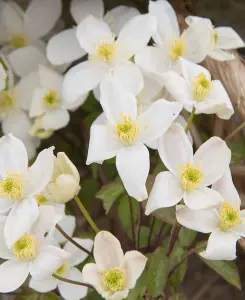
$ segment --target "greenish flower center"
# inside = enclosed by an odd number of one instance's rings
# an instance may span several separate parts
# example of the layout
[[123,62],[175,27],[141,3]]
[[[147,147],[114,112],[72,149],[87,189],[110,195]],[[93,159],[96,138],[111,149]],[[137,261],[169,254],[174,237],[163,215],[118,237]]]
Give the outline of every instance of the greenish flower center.
[[203,101],[211,92],[213,83],[211,80],[207,79],[205,74],[204,73],[200,73],[199,75],[194,78],[194,98],[198,101]]
[[188,191],[192,191],[198,187],[201,183],[203,179],[204,175],[202,171],[197,167],[190,165],[192,164],[187,163],[181,175],[181,182],[184,189]]
[[25,47],[29,44],[28,39],[23,35],[19,34],[15,34],[13,35],[12,35],[11,39],[11,43],[13,48],[20,48]]
[[21,200],[23,195],[23,175],[21,174],[14,174],[8,173],[4,181],[0,181],[0,196],[6,198],[10,200]]
[[118,268],[114,268],[116,269],[112,269],[109,271],[104,271],[103,278],[104,285],[111,291],[113,292],[117,292],[123,290],[125,285],[125,275],[124,271]]
[[175,41],[171,44],[170,49],[170,56],[173,61],[176,61],[177,60],[184,55],[184,44],[183,39],[178,39],[180,40],[173,40]]
[[129,117],[123,115],[123,120],[122,122],[118,122],[115,128],[116,135],[117,135],[122,142],[128,145],[130,145],[134,143],[135,142],[139,132],[139,128],[138,124],[132,121],[131,120],[130,116],[127,116]]
[[48,200],[41,194],[37,195],[35,197],[38,204],[39,205],[44,205],[48,204]]
[[43,101],[46,107],[49,108],[56,108],[60,106],[61,102],[60,96],[59,95],[55,90],[51,89],[50,89],[48,93],[47,93],[43,99]]
[[114,43],[110,43],[104,42],[99,45],[97,45],[97,56],[103,58],[104,61],[107,62],[111,62],[115,54],[115,45]]
[[27,234],[24,235],[24,236],[15,243],[13,248],[13,252],[17,258],[17,259],[21,260],[25,260],[29,261],[33,260],[36,256],[37,254],[36,241],[35,236]]
[[55,274],[57,274],[59,276],[64,276],[68,269],[68,267],[67,263],[65,263],[59,267],[56,271]]
[[237,209],[233,207],[227,202],[223,202],[222,207],[220,210],[219,214],[220,216],[220,227],[223,231],[227,231],[234,228],[238,225],[242,223],[242,220],[240,216],[240,209]]

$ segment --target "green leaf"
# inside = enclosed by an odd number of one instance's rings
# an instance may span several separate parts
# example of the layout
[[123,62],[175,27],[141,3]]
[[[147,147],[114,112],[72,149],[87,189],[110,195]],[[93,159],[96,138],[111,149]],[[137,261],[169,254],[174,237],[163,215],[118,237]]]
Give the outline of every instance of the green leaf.
[[197,233],[196,231],[183,227],[182,227],[179,234],[179,240],[181,244],[183,247],[187,247],[191,246],[191,245],[194,241],[196,237]]
[[44,294],[40,294],[39,300],[62,300],[62,298],[53,292],[51,292]]
[[[139,244],[140,248],[144,248],[148,246],[148,238],[150,233],[150,229],[149,228],[145,226],[141,226],[140,235],[140,242]],[[128,235],[132,240],[132,234],[131,227],[127,233]]]
[[[129,207],[129,200],[127,195],[123,195],[119,198],[118,205],[118,213],[120,220],[120,221],[125,232],[128,232],[131,227],[131,215]],[[135,200],[136,199],[131,198],[133,209],[133,216],[134,224],[135,224],[138,218],[139,203]]]
[[145,270],[142,274],[137,281],[135,288],[130,291],[128,297],[125,299],[130,300],[135,300],[139,298],[139,297],[143,297],[146,291],[147,275],[147,271]]
[[162,292],[164,289],[167,282],[168,276],[169,264],[169,260],[167,256],[166,257],[166,252],[161,248],[160,248],[150,257],[149,266],[147,280],[147,289],[150,296],[155,297],[159,296]]
[[27,289],[23,290],[23,291],[16,295],[15,300],[38,300],[39,298],[39,294],[35,291],[31,289]]
[[215,271],[224,279],[229,283],[234,286],[240,290],[241,290],[241,284],[239,272],[237,267],[234,261],[217,261],[209,260],[205,259],[199,255],[199,256],[203,262],[204,261],[209,267]]
[[239,163],[243,160],[245,159],[245,142],[241,140],[237,141],[233,141],[228,143],[229,148],[231,149],[232,155],[231,164]]
[[106,212],[106,214],[108,214],[113,204],[124,192],[124,187],[122,183],[118,181],[114,181],[114,182],[108,184],[102,187],[98,193],[95,196],[103,201],[103,206]]
[[88,300],[102,300],[103,299],[101,295],[100,295],[95,291],[91,291],[93,292],[89,292],[85,299]]
[[158,219],[172,225],[174,224],[176,219],[175,214],[175,207],[168,207],[166,208],[162,208],[155,211],[151,214],[154,216]]

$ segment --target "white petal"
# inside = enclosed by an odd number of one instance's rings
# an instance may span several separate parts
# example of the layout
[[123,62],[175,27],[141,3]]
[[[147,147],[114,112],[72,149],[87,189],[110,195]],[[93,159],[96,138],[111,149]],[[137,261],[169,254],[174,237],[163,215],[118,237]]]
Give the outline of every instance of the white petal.
[[103,279],[103,270],[100,270],[96,264],[92,263],[87,263],[83,268],[82,273],[82,277],[83,281],[90,284],[94,286],[98,292],[98,293],[103,294],[104,290]]
[[157,25],[157,21],[155,17],[149,14],[139,15],[134,17],[127,22],[123,27],[119,34],[116,42],[117,52],[119,59],[124,61],[129,59],[138,52],[142,50],[148,43],[151,37],[155,31]]
[[122,28],[129,20],[138,15],[139,15],[139,11],[137,9],[133,7],[129,7],[121,5],[119,5],[110,10],[105,14],[104,19],[109,25],[113,33],[117,36]]
[[[175,121],[175,122],[179,124],[185,129],[187,125],[187,121],[186,120],[182,115],[178,115],[178,116]],[[190,134],[190,130],[187,134],[188,137],[190,142],[191,142],[192,146],[193,144],[193,139],[191,133]]]
[[45,113],[43,119],[43,126],[45,130],[57,130],[63,128],[68,124],[70,120],[70,116],[68,111],[65,109],[59,108],[57,109],[51,110]]
[[[152,104],[151,102],[160,98],[161,92],[162,92],[163,84],[161,84],[151,77],[144,74],[144,86],[143,88],[137,96],[138,107],[140,105],[148,105]],[[141,110],[144,111],[144,110],[145,109]]]
[[[61,295],[64,299],[69,300],[79,300],[87,295],[88,289],[87,287],[83,286],[75,285],[67,283],[60,281],[58,285],[58,288]],[[66,272],[65,278],[72,280],[81,282],[82,274],[77,268],[71,267],[67,273]]]
[[12,200],[9,200],[4,198],[0,198],[0,215],[4,215],[8,214],[9,211],[13,204]]
[[170,172],[166,171],[167,172],[162,172],[158,174],[156,178],[147,203],[145,214],[148,215],[154,211],[158,209],[166,207],[170,207],[176,205],[183,197],[184,192],[177,178]]
[[183,205],[178,205],[176,208],[176,216],[177,220],[179,223],[187,228],[200,232],[205,233],[209,233],[215,230],[219,227],[219,216],[217,210],[213,209],[207,210],[193,210]]
[[97,50],[96,45],[100,45],[102,41],[105,42],[109,43],[113,43],[114,42],[114,38],[112,33],[107,23],[101,20],[97,19],[91,15],[90,15],[77,26],[76,36],[80,45],[84,50],[90,54],[95,54]]
[[86,93],[78,97],[76,101],[71,103],[69,102],[64,102],[63,104],[63,108],[67,109],[71,111],[75,111],[76,110],[85,102],[88,97],[89,93]]
[[212,137],[207,141],[203,144],[201,146],[196,152],[194,156],[194,161],[200,168],[204,174],[204,178],[202,184],[208,186],[221,178],[228,167],[231,159],[231,151],[223,140],[217,137]]
[[57,288],[58,280],[51,276],[41,280],[37,280],[33,278],[31,278],[29,283],[29,287],[35,290],[40,293],[46,293],[53,290]]
[[[76,226],[76,221],[74,216],[70,215],[65,215],[58,224],[65,232],[67,234],[71,237],[72,237]],[[55,240],[59,243],[63,243],[67,241],[65,237],[57,230],[55,230],[54,235]]]
[[[177,123],[173,123],[167,131],[159,140],[159,149],[158,147],[159,154],[163,162],[169,170],[173,173],[178,176],[179,172],[179,167],[184,167],[188,163],[192,163],[193,159],[193,151],[192,146],[182,126]],[[175,146],[178,145],[178,147]]]
[[57,72],[50,68],[40,65],[39,68],[40,83],[43,88],[52,89],[53,89],[58,93],[60,93],[63,81],[63,76],[61,75]]
[[97,86],[106,75],[108,72],[108,68],[106,64],[90,63],[88,60],[77,65],[69,70],[66,74],[64,78],[63,87],[62,91],[65,101],[70,102],[75,102],[78,97],[88,92]]
[[232,232],[222,232],[224,231],[217,230],[211,234],[208,240],[208,244],[206,250],[199,254],[202,256],[207,259],[216,260],[234,260],[236,257],[236,243],[237,241],[240,237],[236,234]]
[[196,77],[202,73],[205,75],[208,80],[211,80],[211,75],[209,71],[205,68],[192,62],[185,59],[180,59],[181,73],[182,71],[183,76],[187,82],[188,84],[192,85],[195,78]]
[[40,139],[38,137],[34,137],[30,136],[31,137],[27,137],[23,139],[23,142],[26,148],[29,160],[33,159],[36,155],[36,151],[40,144]]
[[2,26],[4,25],[9,36],[10,35],[18,33],[16,34],[23,34],[24,30],[24,26],[23,19],[24,13],[20,6],[12,1],[11,2],[7,2],[2,5],[1,10],[1,14],[0,16],[2,24],[0,25]]
[[217,49],[217,48],[212,51],[208,53],[209,56],[214,59],[219,61],[223,61],[232,60],[236,59],[236,56],[231,52],[225,51],[221,49]]
[[88,0],[72,0],[71,2],[71,6],[70,8],[71,14],[76,23],[78,24],[83,21],[87,17],[90,15],[94,15],[93,16],[98,18],[98,19],[103,17],[104,11],[104,5],[102,0],[92,0],[94,1]]
[[[76,28],[70,28],[72,29],[67,29],[62,31],[50,39],[47,45],[47,56],[49,61],[54,65],[60,65],[64,64],[69,63],[82,57],[86,54],[86,51],[81,48],[76,37]],[[80,1],[79,1],[79,3],[84,3]]]
[[8,293],[16,290],[17,289],[24,283],[28,276],[29,272],[29,263],[24,261],[12,260],[10,260],[5,262],[0,265],[0,292],[3,293]]
[[[8,248],[5,241],[4,233],[4,229],[6,222],[7,217],[3,216],[0,216],[0,255],[1,259],[14,259],[15,257],[11,251]],[[1,202],[3,200],[1,199],[0,199]]]
[[243,47],[245,47],[244,41],[242,39],[235,31],[235,30],[230,27],[219,27],[215,28],[215,31],[218,35],[218,39],[217,48],[225,49],[226,50],[235,49]]
[[235,232],[240,236],[245,237],[245,210],[241,210],[243,211],[240,211],[240,216],[242,219],[242,223],[237,226],[234,228],[234,232]]
[[45,96],[48,92],[48,90],[44,88],[39,87],[34,90],[32,96],[32,100],[29,109],[29,114],[30,118],[33,118],[41,115],[46,112],[47,109],[45,105],[43,100]]
[[33,165],[29,168],[28,172],[29,182],[28,193],[34,195],[41,193],[49,182],[51,178],[53,170],[54,157],[53,152],[54,147],[50,147],[50,148],[44,150],[40,152],[36,160]]
[[40,250],[39,254],[32,262],[30,268],[30,272],[34,279],[39,280],[41,280],[51,275],[66,261],[69,256],[70,255],[63,250],[59,248],[50,245],[44,247]]
[[147,259],[144,255],[137,251],[129,251],[125,253],[124,262],[124,266],[126,274],[127,282],[126,284],[127,288],[127,289],[131,289],[135,287],[136,282],[144,270],[147,260]]
[[196,189],[190,192],[186,192],[184,195],[184,201],[187,206],[191,209],[196,210],[205,209],[219,205],[221,203],[222,199],[221,195],[217,192],[216,191],[206,187],[201,187],[203,188]]
[[[79,249],[75,245],[68,241],[65,245],[63,249],[71,255],[68,260],[70,266],[75,266],[83,262],[88,256],[88,254],[84,252]],[[79,244],[89,251],[91,251],[93,246],[93,240],[89,239],[72,238]]]
[[122,250],[121,245],[118,239],[108,231],[100,231],[96,236],[94,242],[94,257],[96,264],[101,271],[113,269],[111,268],[119,268],[123,266],[124,255]]
[[[128,289],[122,291],[116,292],[111,296],[112,297],[107,299],[113,300],[117,300],[126,299],[128,295],[129,291]],[[108,292],[103,295],[105,297],[107,297]]]
[[14,244],[16,242],[23,236],[25,235],[25,233],[29,232],[32,226],[37,219],[39,215],[39,212],[37,203],[35,199],[35,198],[30,197],[16,203],[15,204],[12,208],[8,216],[5,227],[4,232],[6,243],[9,248],[11,248]]
[[25,30],[28,36],[32,39],[37,39],[42,37],[51,31],[61,14],[62,10],[62,5],[61,0],[41,0],[43,1],[37,0],[32,0],[28,6],[26,10],[24,18],[25,26]]
[[128,147],[123,148],[116,156],[116,165],[119,175],[121,178],[128,195],[134,198],[138,201],[142,201],[146,199],[148,195],[147,194],[146,185],[145,187],[147,177],[148,177],[150,165],[148,149],[142,144],[133,145]]

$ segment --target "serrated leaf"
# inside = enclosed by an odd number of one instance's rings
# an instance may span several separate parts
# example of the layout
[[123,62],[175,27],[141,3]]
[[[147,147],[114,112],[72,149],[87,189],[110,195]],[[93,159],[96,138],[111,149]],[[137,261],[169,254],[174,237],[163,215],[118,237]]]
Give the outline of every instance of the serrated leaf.
[[162,292],[164,289],[167,282],[168,276],[169,264],[169,260],[167,256],[166,257],[166,252],[161,248],[159,248],[150,258],[148,271],[147,280],[147,290],[150,296],[155,297],[159,296]]
[[146,289],[147,275],[147,271],[145,270],[142,274],[137,281],[135,288],[130,291],[128,297],[125,299],[130,300],[135,300],[139,298],[139,297],[143,297],[143,296],[145,293]]
[[241,284],[239,272],[237,267],[234,261],[217,261],[209,260],[205,259],[199,255],[199,256],[201,259],[203,261],[212,269],[216,272],[224,279],[229,283],[234,286],[240,290],[241,290]]
[[181,244],[183,247],[187,247],[191,246],[191,245],[194,241],[197,235],[197,232],[193,230],[183,227],[180,229],[179,237],[178,235],[179,239],[179,240]]
[[[125,232],[128,232],[131,227],[131,213],[129,207],[129,200],[127,195],[123,195],[119,198],[118,203],[118,216],[119,214],[120,221]],[[135,199],[131,198],[133,209],[133,216],[134,224],[135,224],[138,218],[139,206],[139,204]]]

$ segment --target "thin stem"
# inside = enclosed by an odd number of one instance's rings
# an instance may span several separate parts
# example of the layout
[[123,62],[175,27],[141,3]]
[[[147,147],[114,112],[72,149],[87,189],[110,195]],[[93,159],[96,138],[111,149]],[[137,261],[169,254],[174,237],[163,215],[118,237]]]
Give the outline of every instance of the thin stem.
[[245,127],[245,121],[239,125],[234,131],[225,138],[225,141],[227,141],[237,134],[237,133]]
[[140,246],[140,238],[141,224],[141,219],[142,215],[141,210],[141,205],[139,201],[138,205],[139,203],[139,209],[138,224],[138,230],[137,245],[137,250],[139,250]]
[[64,237],[78,248],[89,255],[92,256],[92,253],[79,244],[77,242],[64,232],[64,230],[57,224],[56,223],[56,228]]
[[187,134],[188,132],[189,131],[195,115],[196,108],[193,106],[192,111],[189,117],[185,131]]
[[75,281],[68,279],[62,277],[56,274],[53,274],[52,276],[57,279],[64,282],[76,285],[84,286],[89,288],[93,289],[95,288],[91,285],[84,283],[76,281]]
[[154,228],[156,222],[156,218],[154,216],[152,222],[150,229],[150,232],[148,238],[148,247],[150,247],[151,239],[153,234]]
[[74,199],[76,202],[81,211],[88,222],[92,228],[95,232],[96,233],[98,233],[100,231],[90,216],[88,212],[77,195],[74,198]]
[[131,225],[132,235],[134,246],[136,246],[136,237],[134,228],[134,224],[133,211],[133,207],[132,200],[130,196],[128,196],[129,201],[129,205],[131,220]]
[[176,241],[178,237],[179,232],[181,228],[181,224],[180,226],[176,220],[173,226],[170,234],[169,247],[167,252],[167,256],[171,256],[169,255],[171,254],[174,247]]

